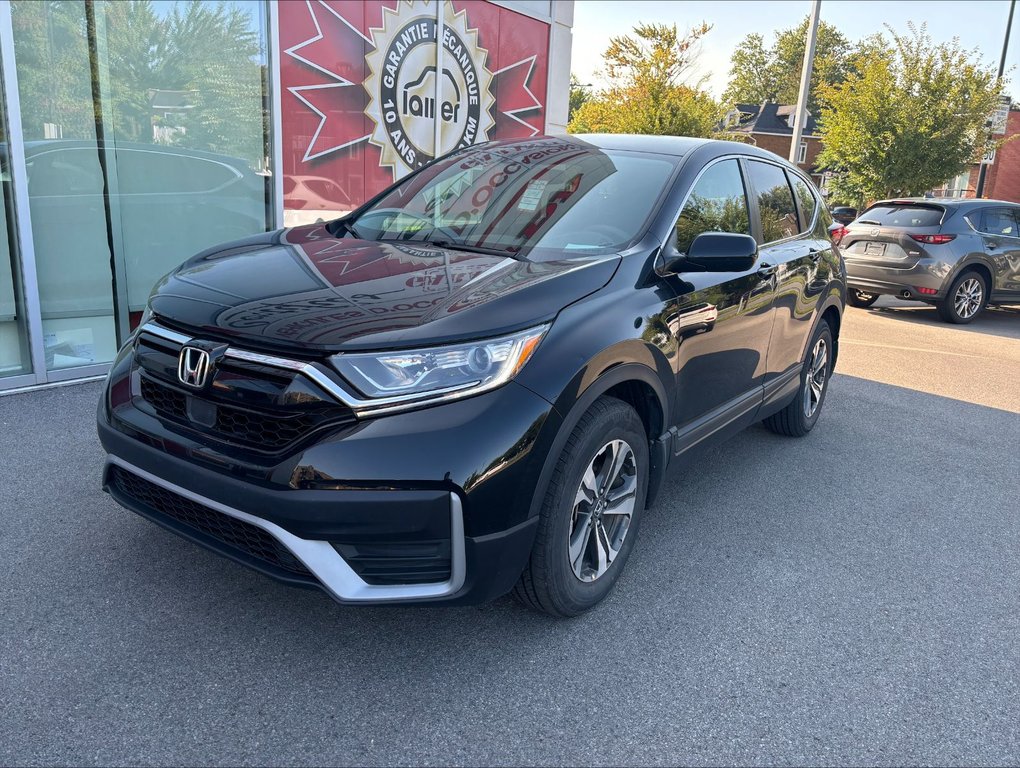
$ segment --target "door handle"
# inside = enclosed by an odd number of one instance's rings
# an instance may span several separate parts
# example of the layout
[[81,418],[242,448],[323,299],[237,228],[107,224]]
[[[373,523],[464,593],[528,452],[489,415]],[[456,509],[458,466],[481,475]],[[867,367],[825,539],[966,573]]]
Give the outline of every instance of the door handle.
[[809,256],[812,262],[817,263],[821,258],[824,251],[821,249],[809,251]]
[[771,277],[776,273],[778,269],[778,265],[773,265],[766,263],[762,263],[757,271],[757,274],[762,277]]

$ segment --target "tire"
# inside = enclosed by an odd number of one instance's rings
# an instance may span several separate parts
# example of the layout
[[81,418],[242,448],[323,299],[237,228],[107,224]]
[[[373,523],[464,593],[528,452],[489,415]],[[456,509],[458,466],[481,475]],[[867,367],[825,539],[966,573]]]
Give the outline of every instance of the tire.
[[988,287],[986,279],[980,272],[973,270],[965,270],[952,283],[944,299],[936,303],[939,314],[944,321],[955,324],[966,324],[972,322],[981,312],[987,304],[988,298]]
[[879,294],[872,294],[852,288],[847,289],[847,303],[851,306],[858,308],[870,308],[879,298]]
[[782,410],[764,419],[763,424],[774,433],[796,437],[805,436],[811,431],[817,421],[822,409],[832,371],[833,338],[828,322],[822,321],[808,347],[808,353],[803,365],[801,375],[801,384],[793,401]]
[[[560,455],[551,458],[557,462],[542,505],[537,533],[530,559],[512,593],[518,601],[532,609],[559,617],[575,616],[592,608],[610,592],[620,575],[634,545],[647,494],[649,459],[648,436],[634,408],[619,400],[608,396],[596,400],[574,427]],[[623,456],[619,474],[607,477],[611,456]],[[610,490],[603,492],[600,487],[607,478]]]

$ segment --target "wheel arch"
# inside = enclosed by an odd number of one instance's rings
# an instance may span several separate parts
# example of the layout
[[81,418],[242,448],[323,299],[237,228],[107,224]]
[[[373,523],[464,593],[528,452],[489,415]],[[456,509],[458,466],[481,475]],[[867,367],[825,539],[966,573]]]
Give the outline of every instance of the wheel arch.
[[974,258],[962,263],[946,283],[947,299],[949,289],[956,280],[963,274],[968,271],[974,271],[980,273],[986,282],[986,287],[987,291],[986,304],[990,298],[992,293],[995,289],[994,276],[994,271],[982,258]]
[[550,447],[547,460],[537,483],[528,518],[538,515],[555,466],[553,459],[561,453],[571,433],[581,417],[599,397],[608,396],[617,398],[634,408],[645,427],[650,447],[650,460],[647,505],[651,504],[660,485],[669,455],[667,448],[671,441],[666,426],[669,410],[669,402],[664,385],[656,371],[642,363],[623,362],[607,368],[593,378],[587,371],[580,371],[574,379],[579,389],[577,396],[569,403],[557,402],[556,407],[564,415],[557,434]]
[[807,354],[807,348],[817,332],[821,322],[828,322],[833,338],[833,344],[832,365],[834,369],[838,356],[839,344],[839,335],[842,322],[842,315],[845,310],[845,294],[844,289],[841,285],[834,283],[829,287],[824,298],[819,304],[811,331],[805,342],[805,346],[802,355],[802,360]]

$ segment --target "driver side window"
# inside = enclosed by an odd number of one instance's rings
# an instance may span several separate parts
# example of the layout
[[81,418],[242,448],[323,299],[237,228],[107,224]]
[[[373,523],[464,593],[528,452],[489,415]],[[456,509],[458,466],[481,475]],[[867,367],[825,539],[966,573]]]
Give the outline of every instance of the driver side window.
[[696,236],[705,232],[724,232],[744,234],[751,234],[746,195],[738,161],[731,159],[719,162],[709,167],[696,182],[677,222],[675,236],[675,246],[680,253],[686,254]]

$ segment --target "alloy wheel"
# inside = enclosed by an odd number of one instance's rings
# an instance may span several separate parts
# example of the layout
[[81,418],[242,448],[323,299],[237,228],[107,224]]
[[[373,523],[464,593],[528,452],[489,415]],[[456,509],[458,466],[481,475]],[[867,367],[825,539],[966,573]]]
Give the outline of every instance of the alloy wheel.
[[608,442],[598,450],[583,474],[573,505],[567,547],[567,557],[575,577],[582,582],[592,582],[604,575],[618,555],[629,530],[636,503],[638,476],[634,451],[626,441],[617,439]]
[[954,299],[954,306],[957,314],[963,319],[970,319],[981,309],[983,298],[983,287],[978,279],[972,277],[963,281],[957,289]]
[[819,338],[812,351],[804,393],[803,407],[805,416],[811,418],[819,406],[823,395],[828,373],[828,347],[825,338]]

